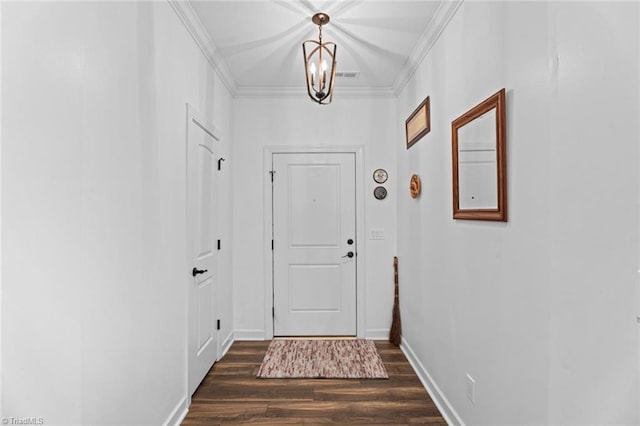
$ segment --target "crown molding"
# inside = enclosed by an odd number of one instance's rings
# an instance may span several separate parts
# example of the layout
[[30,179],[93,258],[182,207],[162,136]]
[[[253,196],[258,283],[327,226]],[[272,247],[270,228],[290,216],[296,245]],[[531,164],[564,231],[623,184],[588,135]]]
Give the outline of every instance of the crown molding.
[[189,1],[181,0],[167,0],[169,4],[181,21],[214,70],[218,75],[225,86],[232,96],[235,96],[238,89],[237,84],[233,78],[217,49]]
[[346,87],[344,88],[336,87],[334,93],[334,97],[349,99],[381,98],[396,98],[392,87]]
[[[235,97],[247,99],[256,98],[308,98],[307,90],[305,86],[293,87],[241,87],[237,89]],[[342,88],[336,87],[334,90],[334,103],[340,99],[359,99],[382,98],[396,98],[392,87],[348,87]]]
[[416,44],[403,68],[394,82],[393,89],[395,96],[399,96],[401,92],[413,75],[431,49],[435,44],[446,27],[464,0],[444,0],[439,6],[425,31]]

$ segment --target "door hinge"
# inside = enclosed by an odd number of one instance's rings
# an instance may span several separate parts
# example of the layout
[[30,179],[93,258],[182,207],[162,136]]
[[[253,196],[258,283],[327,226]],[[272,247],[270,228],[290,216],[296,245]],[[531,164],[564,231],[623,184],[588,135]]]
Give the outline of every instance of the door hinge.
[[217,241],[217,250],[221,250],[221,241],[219,238]]
[[225,162],[225,158],[221,158],[219,159],[218,160],[218,171],[222,170],[221,169],[221,164],[224,160]]
[[269,172],[271,176],[271,182],[274,182],[274,176],[276,172],[275,170],[271,170],[273,171],[269,171]]
[[273,252],[274,249],[274,241],[272,238],[272,243],[271,246]]
[[272,307],[272,318],[275,318],[275,307]]
[[221,323],[219,318],[217,321],[217,330],[220,330],[221,328]]

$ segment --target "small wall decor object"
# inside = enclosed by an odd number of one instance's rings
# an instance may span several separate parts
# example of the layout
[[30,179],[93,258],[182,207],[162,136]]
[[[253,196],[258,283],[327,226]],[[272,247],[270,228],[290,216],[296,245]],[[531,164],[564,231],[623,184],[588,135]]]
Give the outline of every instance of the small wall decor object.
[[382,200],[386,198],[387,194],[387,189],[382,186],[377,186],[374,190],[374,197],[379,200]]
[[452,140],[453,218],[498,221],[507,221],[507,187],[506,164],[506,95],[504,88],[499,91],[459,117],[452,122]]
[[376,183],[381,184],[385,183],[387,181],[388,177],[386,170],[382,169],[376,169],[373,174],[373,178]]
[[411,198],[415,199],[416,198],[420,195],[421,191],[421,181],[419,175],[415,174],[414,173],[411,177],[410,181],[409,190]]
[[405,122],[406,140],[406,145],[407,149],[416,143],[416,142],[430,131],[430,100],[428,95],[423,102],[416,108]]

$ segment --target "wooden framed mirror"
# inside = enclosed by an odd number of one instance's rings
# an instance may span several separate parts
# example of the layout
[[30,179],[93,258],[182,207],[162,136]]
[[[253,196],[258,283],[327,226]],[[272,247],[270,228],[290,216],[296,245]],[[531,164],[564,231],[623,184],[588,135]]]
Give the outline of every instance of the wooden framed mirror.
[[452,122],[453,195],[453,219],[461,219],[507,221],[506,137],[506,95],[504,88],[459,117]]

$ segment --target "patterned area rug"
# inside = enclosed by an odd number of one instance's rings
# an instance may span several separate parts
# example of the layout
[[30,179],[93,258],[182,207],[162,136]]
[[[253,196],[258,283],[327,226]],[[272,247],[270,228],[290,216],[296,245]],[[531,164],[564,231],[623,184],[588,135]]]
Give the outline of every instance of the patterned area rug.
[[258,373],[258,378],[323,378],[346,379],[388,379],[388,375],[373,341],[367,340],[274,340],[270,343]]

